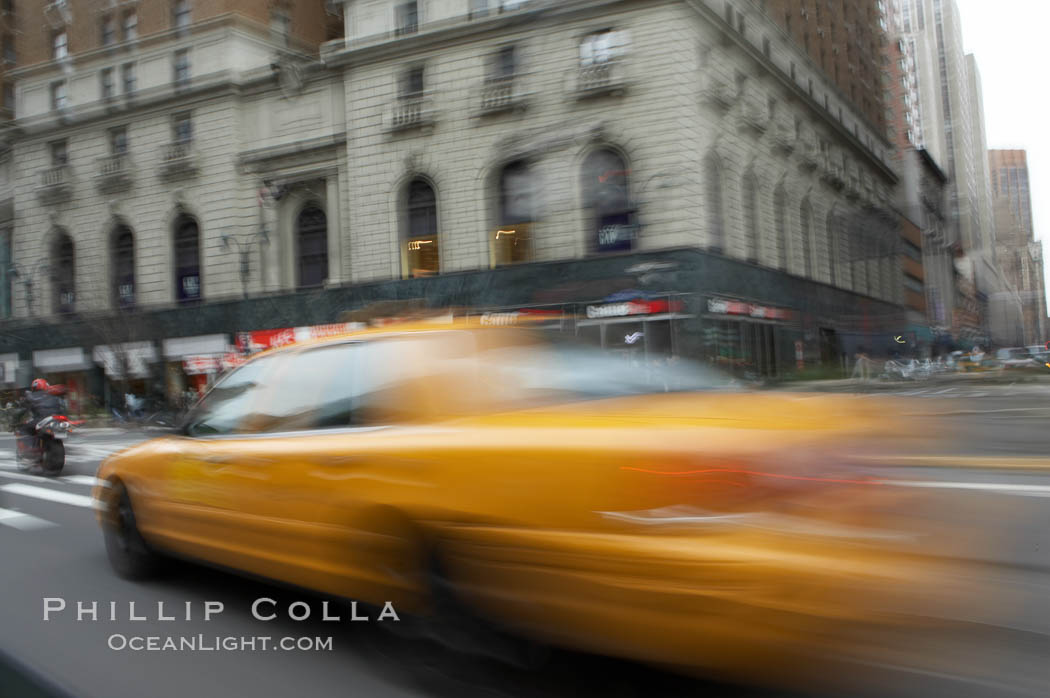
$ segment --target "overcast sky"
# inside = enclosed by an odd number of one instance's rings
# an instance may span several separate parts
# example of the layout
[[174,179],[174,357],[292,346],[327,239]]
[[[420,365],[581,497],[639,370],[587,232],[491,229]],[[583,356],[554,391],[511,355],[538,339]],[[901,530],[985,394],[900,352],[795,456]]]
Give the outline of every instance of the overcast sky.
[[1017,148],[1027,150],[1035,237],[1045,241],[1050,218],[1050,91],[1047,87],[1050,76],[1050,63],[1047,59],[1048,38],[1047,29],[1050,25],[1050,0],[956,0],[961,14],[965,50],[975,56],[982,80],[986,133],[989,148]]

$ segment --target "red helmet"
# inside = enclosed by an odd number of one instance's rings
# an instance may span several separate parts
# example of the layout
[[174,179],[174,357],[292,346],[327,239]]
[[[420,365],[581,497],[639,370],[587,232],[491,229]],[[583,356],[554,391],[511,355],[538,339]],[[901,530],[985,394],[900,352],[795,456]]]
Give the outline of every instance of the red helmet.
[[46,390],[50,387],[48,383],[45,379],[39,378],[32,381],[31,386],[31,391],[41,391]]

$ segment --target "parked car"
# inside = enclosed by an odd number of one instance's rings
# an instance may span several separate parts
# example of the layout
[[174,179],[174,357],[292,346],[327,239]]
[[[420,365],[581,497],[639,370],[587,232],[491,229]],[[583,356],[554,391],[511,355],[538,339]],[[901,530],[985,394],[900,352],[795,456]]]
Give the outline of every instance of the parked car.
[[1028,369],[1037,368],[1039,365],[1028,349],[1024,347],[1018,347],[1016,348],[1004,348],[997,351],[996,358],[1003,369]]

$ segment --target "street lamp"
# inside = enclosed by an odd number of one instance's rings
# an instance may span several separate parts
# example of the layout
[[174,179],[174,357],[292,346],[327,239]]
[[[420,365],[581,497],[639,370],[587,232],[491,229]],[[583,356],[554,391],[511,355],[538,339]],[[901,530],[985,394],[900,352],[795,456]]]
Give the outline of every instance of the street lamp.
[[15,262],[11,264],[8,271],[13,277],[22,279],[22,281],[25,291],[27,306],[27,311],[29,315],[33,315],[34,297],[34,288],[35,278],[37,274],[42,272],[47,273],[50,269],[50,263],[45,259],[40,259],[32,268],[29,273],[24,272],[21,266]]
[[239,255],[240,267],[240,273],[243,295],[248,296],[247,286],[250,273],[250,254],[253,246],[258,242],[260,247],[269,243],[268,231],[264,222],[257,231],[242,238],[225,233],[221,236],[223,250],[229,251],[232,246],[236,246]]

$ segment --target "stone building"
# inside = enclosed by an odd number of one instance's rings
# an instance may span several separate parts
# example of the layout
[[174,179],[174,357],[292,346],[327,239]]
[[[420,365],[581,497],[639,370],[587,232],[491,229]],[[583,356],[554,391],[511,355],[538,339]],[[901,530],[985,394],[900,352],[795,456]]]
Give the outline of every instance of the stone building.
[[[26,273],[15,281],[12,325],[24,330],[0,340],[23,368],[63,375],[113,368],[107,357],[122,346],[136,365],[175,364],[187,356],[221,352],[223,340],[241,331],[332,322],[342,311],[387,298],[425,297],[428,302],[496,308],[559,305],[585,317],[573,330],[626,352],[614,323],[640,322],[645,354],[670,351],[768,375],[822,362],[835,364],[862,345],[878,351],[904,319],[897,218],[890,205],[896,175],[882,125],[843,91],[755,1],[575,0],[548,2],[349,0],[337,8],[318,3],[236,3],[221,13],[210,3],[112,3],[112,13],[138,12],[135,36],[105,44],[105,10],[71,1],[69,56],[48,57],[46,42],[26,47],[27,63],[17,69],[13,257],[26,270],[44,259],[47,270],[27,295]],[[134,319],[97,332],[110,317]],[[81,16],[93,29],[77,40]],[[639,307],[661,317],[630,318]]]
[[1042,245],[1034,236],[1034,231],[1026,154],[1025,150],[988,150],[989,170],[995,222],[997,257],[1010,285],[1020,296],[1024,317],[1024,341],[1026,345],[1044,344],[1047,340],[1047,318]]

